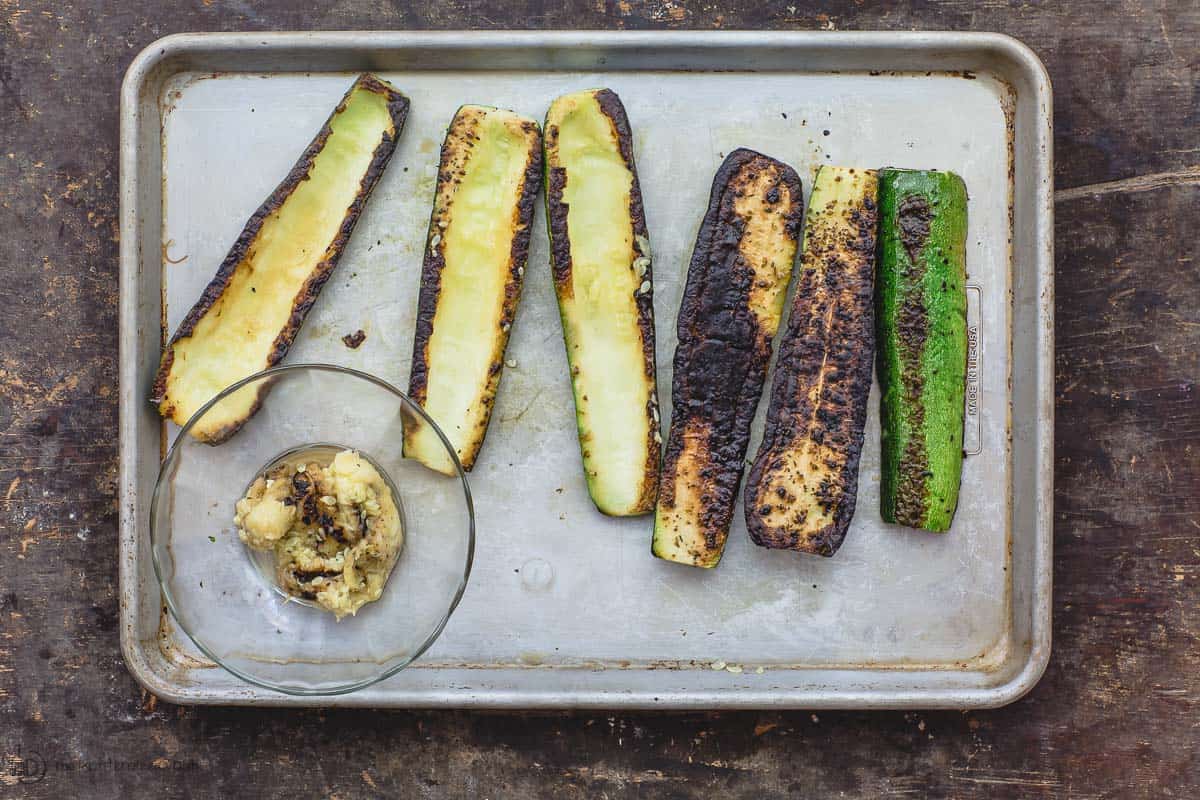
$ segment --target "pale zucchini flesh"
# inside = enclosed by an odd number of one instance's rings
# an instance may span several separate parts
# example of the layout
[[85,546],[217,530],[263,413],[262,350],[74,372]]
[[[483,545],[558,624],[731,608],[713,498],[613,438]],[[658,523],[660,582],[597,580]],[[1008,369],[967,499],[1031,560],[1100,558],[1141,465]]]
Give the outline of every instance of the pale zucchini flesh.
[[[503,367],[504,355],[522,286],[529,245],[534,203],[541,175],[542,144],[538,123],[506,110],[468,104],[459,109],[449,127],[442,149],[438,181],[423,263],[409,394],[442,429],[466,471],[473,467],[486,434]],[[414,421],[405,428],[404,454],[438,471],[452,475],[455,467],[434,429]]]
[[728,156],[714,179],[708,210],[696,241],[678,320],[678,342],[674,362],[671,423],[660,483],[652,544],[654,556],[697,567],[714,568],[721,558],[738,493],[750,431],[770,359],[772,340],[780,321],[797,248],[803,209],[800,180],[792,167],[753,151],[739,148]]
[[625,112],[615,93],[601,88],[558,97],[550,107],[545,124],[547,203],[553,270],[574,397],[580,447],[589,494],[600,512],[617,516],[639,515],[653,510],[658,475],[660,442],[656,386],[650,251],[632,147],[632,137]]
[[[408,100],[387,83],[365,74],[350,89],[286,178],[252,216],[198,302],[192,308],[164,350],[152,397],[162,415],[181,425],[214,396],[237,381],[281,361],[342,252],[366,200],[393,151],[407,114]],[[248,389],[233,394],[207,412],[190,431],[203,442],[218,443],[235,433],[260,406],[263,389]]]
[[826,166],[817,173],[807,211],[802,253],[786,331],[781,335],[763,441],[749,473],[743,502],[749,536],[760,546],[831,556],[841,546],[855,511],[858,472],[872,378],[874,335],[873,292],[874,283],[877,176],[873,170]]

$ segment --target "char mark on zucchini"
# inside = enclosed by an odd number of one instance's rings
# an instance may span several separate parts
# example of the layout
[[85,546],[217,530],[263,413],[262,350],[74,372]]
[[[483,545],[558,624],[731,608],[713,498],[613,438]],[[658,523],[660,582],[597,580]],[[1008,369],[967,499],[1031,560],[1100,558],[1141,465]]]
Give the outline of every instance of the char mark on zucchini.
[[872,375],[874,338],[874,277],[877,215],[875,171],[842,167],[822,167],[817,176],[807,214],[801,259],[787,327],[779,345],[763,440],[748,477],[743,503],[749,535],[757,545],[831,556],[840,547],[855,511],[859,467]]
[[678,321],[678,344],[674,359],[672,418],[660,484],[652,548],[657,557],[695,566],[715,567],[725,544],[741,478],[751,425],[757,408],[796,253],[803,208],[800,178],[790,166],[753,151],[741,148],[729,154],[714,178],[709,204],[693,252]]

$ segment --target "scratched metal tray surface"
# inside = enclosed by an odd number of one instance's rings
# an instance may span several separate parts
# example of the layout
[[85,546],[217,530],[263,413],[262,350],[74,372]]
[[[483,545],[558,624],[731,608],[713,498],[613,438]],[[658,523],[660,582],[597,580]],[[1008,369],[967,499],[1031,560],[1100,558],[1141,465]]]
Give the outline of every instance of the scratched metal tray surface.
[[[981,707],[1008,703],[1032,687],[1046,666],[1050,645],[1053,318],[1050,87],[1040,61],[1020,43],[1001,35],[942,33],[465,33],[348,32],[297,34],[188,34],[163,38],[134,59],[122,89],[121,381],[121,638],[128,667],[155,694],[182,703],[528,708]],[[376,71],[411,97],[412,110],[398,148],[336,270],[287,359],[346,364],[406,387],[421,255],[442,135],[457,105],[470,102],[503,106],[540,119],[554,96],[584,87],[609,86],[621,95],[631,120],[654,257],[660,398],[668,411],[676,315],[688,259],[716,166],[733,147],[748,146],[794,164],[808,188],[820,164],[931,167],[958,171],[970,189],[968,257],[971,355],[963,494],[953,530],[943,537],[885,526],[879,517],[878,391],[873,389],[855,520],[842,550],[832,559],[763,550],[750,543],[738,508],[725,557],[716,571],[690,570],[649,556],[651,518],[611,519],[593,510],[582,479],[568,378],[539,207],[522,299],[488,439],[470,479],[478,517],[478,544],[470,586],[439,642],[413,666],[369,689],[336,698],[295,698],[245,685],[204,658],[163,610],[148,551],[149,500],[163,449],[175,435],[146,400],[162,342],[210,278],[244,221],[288,169],[358,70]],[[212,520],[231,549],[232,497]],[[353,351],[340,338],[360,328],[367,340]],[[765,400],[750,442],[757,448]]]

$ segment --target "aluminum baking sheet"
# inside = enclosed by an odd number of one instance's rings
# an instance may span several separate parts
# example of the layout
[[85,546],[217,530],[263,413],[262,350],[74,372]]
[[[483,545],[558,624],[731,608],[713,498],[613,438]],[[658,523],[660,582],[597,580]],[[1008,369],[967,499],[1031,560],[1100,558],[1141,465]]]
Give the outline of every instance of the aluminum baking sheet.
[[[176,702],[299,705],[542,707],[978,707],[1007,703],[1033,686],[1049,653],[1052,406],[1052,288],[1050,98],[1045,70],[1023,45],[1000,35],[933,33],[394,33],[202,34],[169,37],[149,47],[130,67],[122,94],[122,573],[122,643],[130,670],[155,693]],[[338,269],[315,306],[287,360],[344,363],[406,387],[421,254],[444,128],[460,103],[487,103],[541,118],[555,95],[603,85],[620,93],[631,120],[654,257],[660,398],[668,411],[675,322],[686,267],[714,171],[729,150],[749,146],[795,165],[808,188],[820,164],[931,167],[958,171],[970,189],[968,260],[972,360],[962,498],[953,531],[942,537],[885,526],[880,520],[877,386],[871,399],[856,518],[841,551],[832,559],[763,550],[749,543],[739,506],[723,562],[714,572],[688,569],[649,556],[650,517],[619,520],[601,516],[590,504],[581,472],[566,365],[539,207],[524,289],[488,438],[470,479],[478,518],[478,543],[470,586],[439,642],[414,666],[370,689],[337,698],[294,698],[245,685],[207,661],[163,613],[147,547],[149,500],[163,445],[173,437],[146,401],[165,326],[172,330],[209,279],[246,219],[289,168],[359,69],[375,70],[411,97],[412,109],[399,146],[367,207]],[[340,337],[361,328],[365,344],[350,351]],[[764,401],[750,443],[757,448]]]

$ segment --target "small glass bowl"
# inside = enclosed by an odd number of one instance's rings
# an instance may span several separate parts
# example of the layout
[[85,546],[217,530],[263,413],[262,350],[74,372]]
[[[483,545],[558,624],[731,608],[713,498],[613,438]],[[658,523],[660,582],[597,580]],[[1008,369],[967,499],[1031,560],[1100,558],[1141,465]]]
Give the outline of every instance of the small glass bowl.
[[[180,627],[205,654],[236,676],[252,684],[294,695],[333,695],[356,691],[393,675],[422,654],[437,639],[464,592],[471,569],[474,547],[474,517],[470,490],[454,450],[433,421],[400,391],[370,374],[326,364],[295,364],[268,369],[230,386],[201,408],[179,432],[162,466],[151,503],[152,558],[165,602]],[[339,621],[328,611],[290,597],[277,587],[260,554],[242,544],[234,526],[235,505],[253,479],[290,450],[327,446],[360,451],[391,483],[403,513],[403,547],[380,598]],[[449,477],[402,456],[403,431],[423,427],[433,430],[448,454],[455,473]],[[220,445],[205,444],[191,434],[257,394],[262,407]]]

